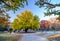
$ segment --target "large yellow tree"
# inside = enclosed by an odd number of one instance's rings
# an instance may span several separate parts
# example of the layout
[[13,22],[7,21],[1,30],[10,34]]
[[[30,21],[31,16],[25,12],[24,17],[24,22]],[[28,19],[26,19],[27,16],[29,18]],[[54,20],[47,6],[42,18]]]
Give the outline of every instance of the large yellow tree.
[[26,33],[28,29],[32,29],[35,30],[39,28],[39,20],[38,16],[31,14],[33,13],[28,10],[26,10],[20,13],[22,14],[18,15],[17,14],[17,18],[12,22],[12,29],[15,30],[21,30],[21,29],[25,30]]

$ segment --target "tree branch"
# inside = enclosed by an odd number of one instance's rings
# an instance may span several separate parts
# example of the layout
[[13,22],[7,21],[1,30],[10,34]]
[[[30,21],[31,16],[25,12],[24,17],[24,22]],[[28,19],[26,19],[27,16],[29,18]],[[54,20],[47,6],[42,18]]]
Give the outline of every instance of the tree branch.
[[43,4],[48,4],[46,5],[55,6],[52,4],[47,2],[43,2]]
[[9,7],[12,7],[10,5],[6,4],[7,3],[3,1],[5,0],[1,0],[1,2],[2,2]]
[[60,4],[52,4],[47,2],[43,2],[43,4],[46,4],[52,6],[60,6]]

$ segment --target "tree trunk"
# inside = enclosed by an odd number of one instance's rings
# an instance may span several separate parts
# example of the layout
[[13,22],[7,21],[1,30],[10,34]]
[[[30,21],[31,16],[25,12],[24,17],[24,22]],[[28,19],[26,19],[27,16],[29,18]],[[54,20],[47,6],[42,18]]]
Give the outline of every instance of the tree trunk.
[[26,28],[25,31],[26,33],[28,30],[28,28]]

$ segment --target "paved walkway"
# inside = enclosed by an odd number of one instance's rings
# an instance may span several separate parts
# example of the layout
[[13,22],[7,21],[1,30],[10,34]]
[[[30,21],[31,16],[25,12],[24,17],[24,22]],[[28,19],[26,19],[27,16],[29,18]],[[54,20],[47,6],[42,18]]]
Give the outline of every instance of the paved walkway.
[[[46,39],[47,37],[52,35],[59,34],[55,32],[51,33],[47,32],[49,33],[43,32],[46,33],[45,35],[38,36],[34,34],[38,34],[39,33],[27,34],[23,34],[21,40],[22,41],[50,41]],[[42,32],[38,32],[41,33],[42,33]],[[19,39],[19,41],[20,41],[20,40]]]
[[22,39],[21,41],[48,41],[48,40],[42,37],[34,35],[24,35],[23,34]]

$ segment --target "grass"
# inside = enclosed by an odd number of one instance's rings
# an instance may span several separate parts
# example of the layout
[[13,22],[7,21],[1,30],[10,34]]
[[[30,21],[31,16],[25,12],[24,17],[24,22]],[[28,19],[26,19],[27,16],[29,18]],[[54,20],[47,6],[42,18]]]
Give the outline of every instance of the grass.
[[53,39],[59,37],[60,37],[60,34],[57,34],[47,37],[47,39]]
[[49,36],[45,39],[48,39],[50,41],[60,41],[60,34],[54,34],[56,35]]
[[21,35],[15,34],[4,33],[3,35],[1,32],[0,37],[0,41],[17,41],[21,39]]

